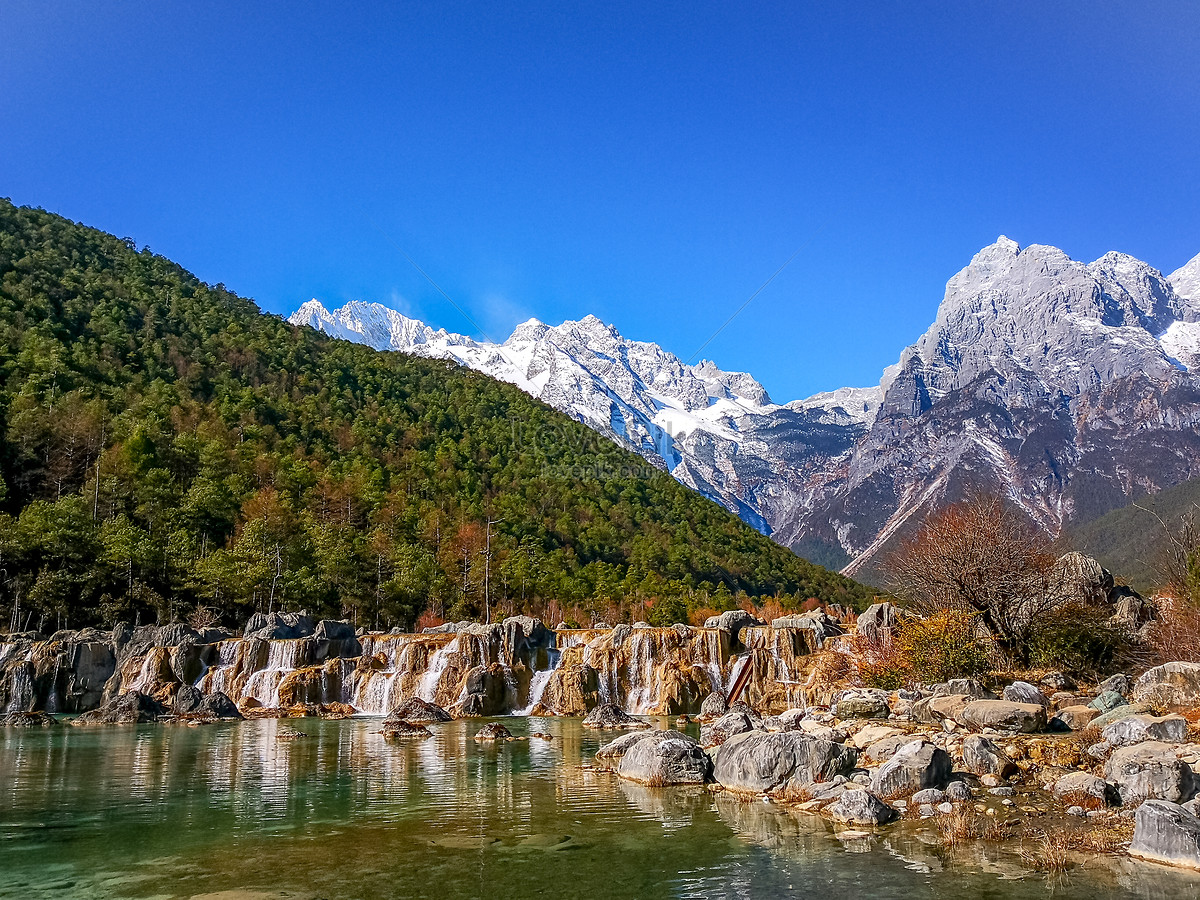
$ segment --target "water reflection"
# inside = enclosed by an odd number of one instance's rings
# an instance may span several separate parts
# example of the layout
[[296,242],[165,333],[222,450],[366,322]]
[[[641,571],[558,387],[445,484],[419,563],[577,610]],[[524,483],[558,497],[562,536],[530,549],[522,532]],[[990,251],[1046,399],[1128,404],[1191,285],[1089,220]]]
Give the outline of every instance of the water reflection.
[[[603,898],[850,897],[1037,897],[1047,893],[1043,880],[1026,878],[1010,853],[983,846],[949,856],[926,830],[906,826],[869,837],[844,837],[820,818],[693,788],[652,788],[625,783],[586,764],[607,735],[584,731],[574,719],[504,720],[514,733],[549,732],[554,739],[477,744],[478,720],[435,725],[432,738],[398,746],[383,742],[376,719],[343,720],[264,720],[199,728],[161,726],[0,733],[0,897],[193,897],[232,891],[236,897],[527,897],[533,893]],[[1055,889],[1057,897],[1200,897],[1194,877],[1128,860],[1096,865]]]

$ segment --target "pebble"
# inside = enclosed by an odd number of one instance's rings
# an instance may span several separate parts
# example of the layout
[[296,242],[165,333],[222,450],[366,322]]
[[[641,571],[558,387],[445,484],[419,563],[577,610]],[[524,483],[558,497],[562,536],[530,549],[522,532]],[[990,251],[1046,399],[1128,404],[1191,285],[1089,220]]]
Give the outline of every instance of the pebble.
[[1006,798],[1001,801],[1003,806],[1013,806],[1014,802],[1012,799]]
[[1083,817],[1086,815],[1086,811],[1080,806],[1071,806],[1066,811],[1068,815]]
[[965,801],[970,799],[972,795],[969,787],[962,781],[950,782],[945,791],[946,798],[952,801]]
[[989,773],[982,776],[980,781],[983,786],[991,788],[999,787],[1002,783],[998,776]]
[[1002,797],[1010,797],[1014,795],[1014,792],[1013,788],[1005,786],[991,788],[989,792],[990,795]]
[[941,813],[946,814],[953,812],[954,808],[953,804],[947,801],[942,803],[937,806],[937,811]]

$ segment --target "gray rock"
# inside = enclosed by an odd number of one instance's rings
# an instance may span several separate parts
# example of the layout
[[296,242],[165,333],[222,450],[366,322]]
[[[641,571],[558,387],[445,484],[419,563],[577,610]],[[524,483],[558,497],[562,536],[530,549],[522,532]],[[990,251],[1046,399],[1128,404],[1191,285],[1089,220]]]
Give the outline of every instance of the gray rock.
[[977,700],[968,704],[959,715],[959,722],[978,731],[987,728],[999,730],[1026,733],[1031,733],[1044,730],[1047,724],[1046,707],[1036,704],[1017,703],[1004,700]]
[[1125,705],[1128,705],[1128,701],[1122,693],[1106,689],[1101,691],[1094,699],[1087,704],[1091,708],[1096,710],[1101,713],[1105,713]]
[[1076,684],[1069,676],[1062,672],[1049,672],[1038,681],[1040,686],[1053,692],[1072,691],[1076,689]]
[[898,817],[898,812],[870,791],[859,788],[844,790],[841,795],[826,811],[834,820],[842,823],[863,826],[877,826],[885,824]]
[[1134,687],[1134,699],[1140,702],[1167,707],[1192,708],[1200,706],[1200,663],[1182,662],[1169,662],[1151,669],[1138,678]]
[[728,710],[728,705],[724,693],[720,691],[712,691],[704,700],[702,704],[700,713],[702,717],[709,718],[717,718],[725,714]]
[[834,709],[835,715],[842,719],[865,718],[887,718],[891,712],[886,692],[878,690],[863,689],[848,692],[837,700]]
[[719,615],[710,617],[705,622],[705,627],[723,630],[729,632],[734,643],[739,640],[741,629],[745,627],[754,627],[761,626],[766,624],[745,611],[739,609],[724,612]]
[[979,680],[970,678],[958,678],[934,685],[932,691],[934,696],[962,695],[972,699],[997,699],[996,695],[985,687]]
[[964,740],[962,748],[964,769],[976,775],[991,775],[1004,779],[1016,773],[1017,767],[994,742],[983,736],[971,735]]
[[953,781],[946,786],[945,793],[947,800],[955,802],[962,802],[970,800],[972,796],[972,792],[966,783],[962,781]]
[[596,765],[600,768],[614,770],[622,757],[631,747],[639,741],[649,737],[656,732],[645,730],[635,730],[622,735],[600,748],[594,757]]
[[945,750],[925,740],[916,740],[906,744],[896,751],[875,773],[872,779],[872,790],[880,796],[888,799],[909,795],[926,788],[942,788],[948,782],[952,768],[952,760]]
[[1035,685],[1022,681],[1017,681],[1005,687],[1003,694],[1003,700],[1018,703],[1040,705],[1048,709],[1051,705],[1048,697]]
[[0,727],[19,728],[35,728],[52,727],[58,724],[55,717],[43,711],[17,711],[0,716]]
[[1161,717],[1146,715],[1132,715],[1106,725],[1102,731],[1102,738],[1115,747],[1125,746],[1149,740],[1167,743],[1181,743],[1187,739],[1188,722],[1182,716],[1176,715]]
[[732,709],[713,722],[702,725],[700,735],[701,743],[706,747],[715,747],[722,744],[734,735],[754,730],[754,725],[750,717],[740,710]]
[[1094,717],[1089,724],[1092,728],[1101,730],[1110,724],[1133,715],[1142,714],[1153,714],[1151,710],[1139,704],[1125,704]]
[[836,775],[846,775],[855,768],[856,752],[842,745],[810,737],[799,732],[773,733],[753,731],[733,736],[719,747],[713,757],[713,779],[731,790],[759,793],[782,788],[790,782],[797,786],[811,782],[831,781]]
[[1087,706],[1070,706],[1059,710],[1051,719],[1048,725],[1049,731],[1074,731],[1087,727],[1087,725],[1099,715],[1095,710]]
[[1111,692],[1127,697],[1132,694],[1134,687],[1134,679],[1130,676],[1126,674],[1114,674],[1098,685],[1098,693]]
[[1147,799],[1164,800],[1179,803],[1189,800],[1195,792],[1195,776],[1187,764],[1177,758],[1171,745],[1150,741],[1116,749],[1109,758],[1105,770],[1106,779],[1116,785],[1123,805],[1134,806]]
[[624,779],[651,786],[686,784],[704,784],[711,771],[711,761],[694,739],[678,731],[657,731],[646,734],[643,740],[636,741],[626,750],[617,763],[616,774]]
[[355,636],[353,625],[347,622],[339,620],[320,620],[315,627],[313,637],[318,640],[353,640]]
[[915,792],[911,798],[911,802],[919,804],[938,804],[942,802],[946,799],[946,792],[942,790],[934,788],[928,788]]
[[1130,855],[1172,865],[1200,869],[1200,819],[1176,803],[1159,800],[1146,800],[1137,810],[1134,835],[1129,849]]
[[874,604],[857,617],[856,631],[858,635],[870,641],[879,639],[883,634],[890,632],[894,629],[898,622],[897,610],[894,604],[887,602]]

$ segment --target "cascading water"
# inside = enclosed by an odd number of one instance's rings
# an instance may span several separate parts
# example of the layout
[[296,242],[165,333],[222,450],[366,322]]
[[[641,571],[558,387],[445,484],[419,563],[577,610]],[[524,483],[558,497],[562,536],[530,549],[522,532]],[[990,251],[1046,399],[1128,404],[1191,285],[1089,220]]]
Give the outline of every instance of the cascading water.
[[531,679],[528,703],[526,707],[520,710],[514,710],[513,715],[520,716],[528,716],[538,706],[551,679],[561,662],[562,654],[558,649],[548,651],[549,667],[543,670],[536,671]]
[[280,705],[279,690],[280,683],[286,675],[298,668],[300,656],[305,642],[301,640],[271,640],[269,644],[267,664],[265,668],[254,672],[247,681],[242,692],[244,697],[252,697],[264,707],[276,707]]
[[420,699],[430,703],[434,702],[438,686],[442,676],[447,666],[449,655],[458,651],[459,642],[457,635],[451,642],[438,649],[430,661],[428,667],[421,677],[418,688],[417,695]]

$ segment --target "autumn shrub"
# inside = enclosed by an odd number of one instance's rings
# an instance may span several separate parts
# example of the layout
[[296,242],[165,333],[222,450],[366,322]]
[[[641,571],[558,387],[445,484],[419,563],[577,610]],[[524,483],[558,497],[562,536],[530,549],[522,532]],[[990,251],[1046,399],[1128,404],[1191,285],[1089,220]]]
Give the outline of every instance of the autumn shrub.
[[903,618],[889,636],[883,635],[866,647],[860,667],[860,676],[866,685],[888,689],[894,689],[912,684],[941,682],[953,678],[974,676],[988,672],[992,667],[989,643],[980,636],[976,615],[957,610],[941,609],[921,618]]
[[1172,661],[1200,662],[1200,606],[1188,596],[1172,594],[1157,597],[1158,616],[1150,632],[1145,665],[1150,666]]

